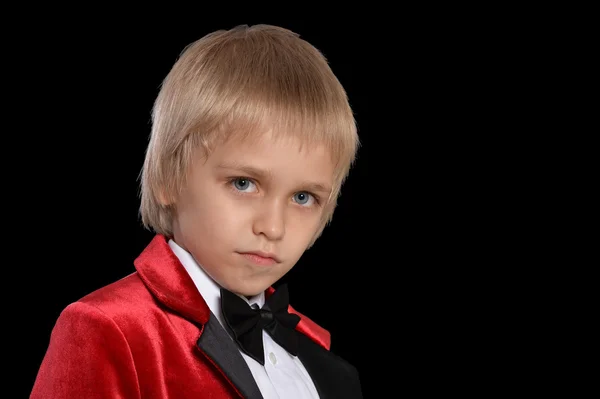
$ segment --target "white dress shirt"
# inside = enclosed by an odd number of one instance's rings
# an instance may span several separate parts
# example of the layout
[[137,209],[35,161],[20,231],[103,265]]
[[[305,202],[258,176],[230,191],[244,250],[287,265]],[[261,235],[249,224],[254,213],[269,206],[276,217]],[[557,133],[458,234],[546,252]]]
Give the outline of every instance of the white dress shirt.
[[[264,366],[240,350],[241,354],[246,362],[262,394],[265,399],[314,399],[319,397],[312,380],[298,357],[291,355],[274,341],[267,333],[263,331],[263,343],[265,354],[265,362]],[[220,303],[220,286],[209,276],[189,253],[172,240],[169,240],[169,245],[191,277],[210,309],[224,328],[228,331],[222,315]],[[265,301],[264,292],[249,299],[239,296],[251,305],[256,304],[261,308]]]

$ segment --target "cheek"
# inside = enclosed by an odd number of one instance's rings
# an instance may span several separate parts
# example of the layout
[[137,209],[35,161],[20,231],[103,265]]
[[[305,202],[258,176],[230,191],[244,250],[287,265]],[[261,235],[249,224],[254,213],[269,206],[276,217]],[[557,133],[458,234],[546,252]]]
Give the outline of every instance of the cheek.
[[304,251],[311,241],[318,228],[319,228],[321,219],[314,215],[307,215],[302,213],[298,213],[293,216],[288,224],[287,234],[288,236],[288,242],[293,245],[297,246],[297,251]]
[[198,193],[194,199],[194,205],[188,208],[188,214],[183,216],[187,216],[185,222],[192,231],[196,231],[198,234],[209,237],[211,241],[221,240],[222,241],[228,241],[235,240],[244,225],[247,215],[243,208],[233,199],[229,196],[219,193],[216,189],[209,193]]

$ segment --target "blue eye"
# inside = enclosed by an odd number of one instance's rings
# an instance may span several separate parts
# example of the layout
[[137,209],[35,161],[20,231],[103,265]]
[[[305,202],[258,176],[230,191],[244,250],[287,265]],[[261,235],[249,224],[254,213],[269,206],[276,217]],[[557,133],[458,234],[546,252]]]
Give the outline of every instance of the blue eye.
[[294,201],[301,205],[303,205],[307,204],[310,200],[312,196],[312,195],[306,192],[299,192],[294,195]]
[[235,185],[237,189],[242,190],[242,191],[248,187],[250,183],[249,180],[240,178],[241,179],[238,179],[234,180],[234,185]]
[[231,181],[236,190],[244,192],[249,192],[253,191],[252,186],[254,186],[254,182],[247,178],[236,178]]

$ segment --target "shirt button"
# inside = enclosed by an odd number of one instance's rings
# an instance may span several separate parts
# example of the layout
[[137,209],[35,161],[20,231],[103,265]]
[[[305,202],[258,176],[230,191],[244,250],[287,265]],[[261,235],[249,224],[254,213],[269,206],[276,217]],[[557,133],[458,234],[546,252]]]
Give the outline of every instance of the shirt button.
[[270,352],[268,356],[271,363],[274,365],[277,363],[277,359],[274,353],[272,352]]

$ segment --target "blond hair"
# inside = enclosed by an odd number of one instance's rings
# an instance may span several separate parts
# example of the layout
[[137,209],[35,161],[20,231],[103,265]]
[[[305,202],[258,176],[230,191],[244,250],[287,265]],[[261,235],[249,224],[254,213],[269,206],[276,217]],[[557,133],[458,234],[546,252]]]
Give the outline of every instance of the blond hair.
[[323,54],[292,31],[280,27],[267,25],[241,25],[232,29],[213,32],[188,45],[182,52],[163,82],[153,108],[151,134],[141,175],[141,200],[140,213],[144,227],[167,236],[172,236],[172,206],[165,203],[165,197],[173,200],[184,186],[194,150],[200,145],[207,155],[219,144],[234,136],[244,138],[268,129],[283,137],[300,137],[302,144],[326,144],[336,165],[333,188],[329,198],[321,225],[310,245],[314,243],[331,220],[341,188],[355,159],[359,143],[355,120],[344,89],[330,68]]

